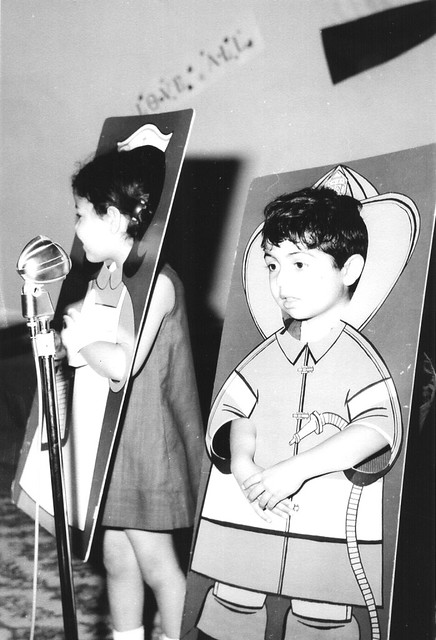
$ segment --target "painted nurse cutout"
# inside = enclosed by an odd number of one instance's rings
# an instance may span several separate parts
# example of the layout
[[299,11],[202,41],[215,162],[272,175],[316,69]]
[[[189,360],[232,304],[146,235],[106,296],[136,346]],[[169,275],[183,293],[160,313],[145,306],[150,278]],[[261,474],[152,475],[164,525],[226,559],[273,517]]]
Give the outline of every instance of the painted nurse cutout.
[[[123,470],[128,466],[132,476],[132,462],[128,460],[123,443],[127,438],[126,415],[132,414],[136,406],[131,399],[142,393],[136,390],[144,383],[148,394],[155,392],[154,403],[147,397],[147,416],[156,426],[161,425],[161,412],[155,409],[160,385],[157,381],[144,380],[146,322],[150,315],[151,302],[162,267],[159,259],[184,155],[193,115],[190,110],[146,117],[111,118],[105,121],[95,158],[80,169],[73,179],[73,189],[76,205],[76,237],[72,252],[78,272],[65,282],[58,307],[64,315],[62,338],[67,354],[59,370],[67,372],[72,384],[63,384],[68,388],[62,449],[69,523],[73,531],[73,550],[81,559],[88,557],[103,497],[107,516],[101,519],[106,526],[116,526],[107,514],[114,505],[131,503],[134,494],[121,479]],[[14,489],[14,498],[19,506],[32,515],[39,503],[42,524],[51,531],[53,527],[48,453],[44,444],[40,453],[38,421],[35,410],[30,418]],[[202,448],[197,445],[202,433],[194,392],[189,400],[194,417],[190,421],[184,413],[183,425],[190,425],[183,437],[193,439],[185,448],[193,458],[186,468],[197,467]],[[122,374],[99,366],[99,344],[121,353]],[[173,482],[179,491],[190,483],[173,471]],[[191,381],[190,368],[186,365],[183,375]],[[194,510],[195,498],[188,498],[190,511]],[[106,358],[114,366],[118,358],[114,355]],[[97,354],[83,355],[88,347]],[[84,289],[78,297],[73,290],[83,288],[84,283]],[[151,468],[140,461],[139,468]],[[75,286],[74,276],[81,283]],[[74,295],[79,302],[71,303]],[[143,487],[144,479],[136,484]]]
[[[401,403],[388,364],[363,331],[386,300],[409,261],[418,238],[420,221],[417,208],[410,198],[397,194],[379,195],[371,183],[347,166],[337,166],[308,188],[277,195],[265,204],[265,220],[250,237],[242,262],[244,291],[250,312],[264,340],[239,363],[218,392],[211,411],[206,442],[213,463],[203,503],[193,553],[192,572],[213,580],[195,622],[202,636],[221,640],[279,638],[305,640],[326,638],[350,640],[388,638],[378,611],[383,605],[384,483],[401,450],[404,436]],[[276,595],[288,603],[281,630],[272,635],[267,599]]]

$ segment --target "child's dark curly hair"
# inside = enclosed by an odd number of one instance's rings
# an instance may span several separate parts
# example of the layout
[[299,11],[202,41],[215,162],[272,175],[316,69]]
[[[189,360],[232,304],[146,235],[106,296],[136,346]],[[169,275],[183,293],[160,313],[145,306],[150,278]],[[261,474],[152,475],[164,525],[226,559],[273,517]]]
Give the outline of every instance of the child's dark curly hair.
[[101,216],[105,215],[109,206],[115,206],[124,215],[130,218],[127,234],[134,238],[142,237],[152,220],[160,200],[165,177],[165,153],[155,147],[147,145],[136,148],[130,151],[120,151],[114,150],[96,157],[81,167],[72,179],[73,192],[80,197],[84,197],[92,203],[97,214]]
[[354,254],[360,254],[365,260],[367,252],[368,238],[366,226],[360,214],[361,204],[358,200],[346,195],[339,195],[331,188],[306,188],[293,193],[281,195],[267,205],[264,210],[265,220],[263,230],[262,248],[268,243],[276,246],[284,240],[289,240],[297,244],[301,244],[310,249],[317,248],[332,256],[338,268],[342,268],[349,257]]

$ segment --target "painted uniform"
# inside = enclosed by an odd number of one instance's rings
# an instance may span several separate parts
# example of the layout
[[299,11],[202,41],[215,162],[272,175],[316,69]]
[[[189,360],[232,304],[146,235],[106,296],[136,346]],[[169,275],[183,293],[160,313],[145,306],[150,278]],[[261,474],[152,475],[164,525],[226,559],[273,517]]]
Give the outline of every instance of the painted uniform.
[[[400,407],[394,386],[386,366],[369,342],[351,326],[343,323],[320,342],[304,344],[283,330],[274,334],[253,351],[236,369],[226,382],[215,403],[208,428],[207,443],[212,456],[220,456],[219,435],[222,428],[235,418],[250,418],[256,428],[256,450],[254,462],[263,469],[312,447],[351,424],[364,424],[381,432],[390,446],[387,463],[394,459],[400,447],[401,435]],[[221,598],[248,606],[261,600],[248,591],[246,600],[243,592],[232,593],[232,586],[264,593],[281,594],[298,600],[351,605],[365,603],[350,561],[347,540],[347,517],[353,519],[349,505],[353,484],[341,471],[309,480],[293,497],[293,513],[287,520],[272,514],[272,524],[265,522],[251,508],[233,476],[220,471],[214,466],[209,480],[193,557],[192,569],[225,584],[218,587]],[[354,517],[358,544],[365,573],[377,603],[381,602],[382,506],[383,479],[379,478],[359,491],[359,504]]]

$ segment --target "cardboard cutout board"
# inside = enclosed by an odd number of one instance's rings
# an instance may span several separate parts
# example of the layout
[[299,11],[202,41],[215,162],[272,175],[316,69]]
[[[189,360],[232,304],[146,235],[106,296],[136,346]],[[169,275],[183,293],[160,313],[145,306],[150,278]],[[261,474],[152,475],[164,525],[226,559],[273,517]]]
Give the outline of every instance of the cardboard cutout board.
[[[67,366],[60,367],[57,377],[58,402],[62,432],[62,450],[69,523],[72,535],[72,550],[76,556],[85,560],[89,555],[118,429],[129,387],[129,381],[140,336],[157,272],[159,258],[185,153],[193,118],[192,109],[152,116],[115,117],[107,119],[104,123],[97,150],[98,155],[117,148],[120,153],[142,146],[153,145],[165,153],[165,177],[160,200],[152,221],[143,237],[135,241],[131,251],[123,267],[121,297],[131,297],[130,311],[133,318],[135,346],[127,377],[121,384],[113,384],[100,376],[101,385],[93,385],[93,398],[85,397],[87,382],[83,373],[90,367],[83,367],[83,371]],[[48,454],[43,435],[41,444],[37,398],[29,419],[13,489],[13,500],[24,511],[34,518],[37,503],[40,507],[40,523],[54,534],[53,511]],[[87,263],[80,241],[76,237],[71,253],[73,268],[63,284],[56,311],[60,316],[67,305],[84,298],[88,283],[101,267]],[[119,315],[122,304],[119,299],[109,313]],[[103,301],[101,305],[107,315],[109,302]],[[76,410],[72,411],[73,398],[77,398]],[[78,386],[83,386],[83,395],[79,398]],[[101,323],[107,329],[108,315]]]
[[[197,627],[212,638],[244,637],[244,639],[336,637],[352,640],[389,640],[403,478],[408,439],[417,427],[409,423],[421,320],[434,224],[434,145],[336,165],[262,177],[252,182],[244,215],[225,322],[206,441],[212,465],[205,461],[204,485],[198,507],[182,638],[195,638]],[[369,238],[366,264],[342,324],[318,342],[301,343],[271,297],[260,237],[264,206],[277,197],[309,186],[326,186],[359,199]],[[254,511],[230,471],[229,423],[237,418],[248,418],[256,423],[254,464],[267,469],[311,449],[359,420],[383,432],[390,445],[355,468],[311,477],[286,500],[291,512],[284,519],[271,512],[268,523]]]

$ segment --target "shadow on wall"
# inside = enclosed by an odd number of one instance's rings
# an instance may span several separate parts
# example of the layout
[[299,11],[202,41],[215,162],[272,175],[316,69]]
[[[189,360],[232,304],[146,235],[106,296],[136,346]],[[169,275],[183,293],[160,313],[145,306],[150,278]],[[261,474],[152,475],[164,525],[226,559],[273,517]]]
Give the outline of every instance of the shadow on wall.
[[223,320],[217,317],[208,303],[214,271],[221,246],[222,233],[230,212],[231,199],[241,163],[235,158],[221,159],[187,159],[183,166],[163,250],[163,258],[170,263],[182,279],[185,289],[192,344],[203,416],[206,420],[209,412]]

